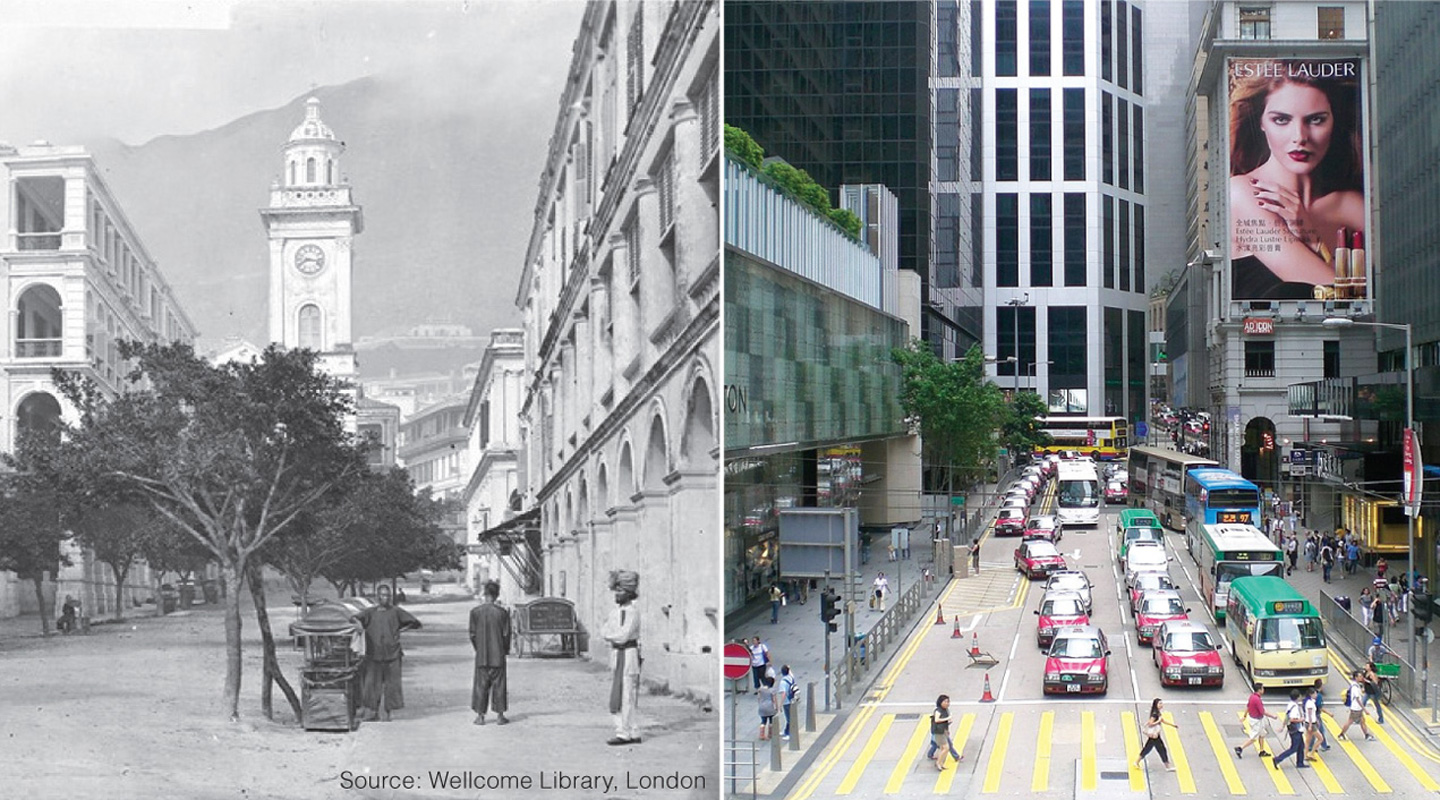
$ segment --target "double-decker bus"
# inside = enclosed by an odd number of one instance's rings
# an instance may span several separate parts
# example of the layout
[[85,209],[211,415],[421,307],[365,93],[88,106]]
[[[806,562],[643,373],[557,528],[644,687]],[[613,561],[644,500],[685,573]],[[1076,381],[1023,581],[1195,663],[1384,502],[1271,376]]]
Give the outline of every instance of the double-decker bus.
[[1057,474],[1056,513],[1062,525],[1099,525],[1100,486],[1099,477],[1094,464],[1083,460],[1060,462]]
[[1124,417],[1084,417],[1052,416],[1038,419],[1039,427],[1051,436],[1053,443],[1035,448],[1036,455],[1074,451],[1097,460],[1125,460],[1129,451],[1129,425]]
[[1313,604],[1282,578],[1275,576],[1237,578],[1232,582],[1228,597],[1225,627],[1235,662],[1255,688],[1320,686],[1328,672],[1325,630],[1320,614]]
[[1247,524],[1204,524],[1193,518],[1186,529],[1187,545],[1198,566],[1200,595],[1210,608],[1216,620],[1224,618],[1231,581],[1237,578],[1251,576],[1282,575],[1284,564],[1282,550],[1255,527]]
[[1166,527],[1179,531],[1184,530],[1184,477],[1190,470],[1202,467],[1219,467],[1218,462],[1168,449],[1139,445],[1131,448],[1129,459],[1129,505],[1152,511]]
[[1204,524],[1240,524],[1259,525],[1261,521],[1261,494],[1257,485],[1230,470],[1215,467],[1189,469],[1184,478],[1184,491],[1186,531],[1191,520]]

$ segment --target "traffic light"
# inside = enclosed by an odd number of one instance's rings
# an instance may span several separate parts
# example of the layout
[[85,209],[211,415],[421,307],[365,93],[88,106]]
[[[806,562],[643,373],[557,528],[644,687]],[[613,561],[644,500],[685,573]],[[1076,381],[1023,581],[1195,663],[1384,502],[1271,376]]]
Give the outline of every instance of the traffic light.
[[1426,592],[1416,592],[1412,598],[1411,607],[1416,621],[1421,625],[1428,624],[1431,620],[1434,612],[1433,601],[1433,596]]
[[839,596],[827,588],[825,592],[821,595],[822,606],[821,607],[821,618],[827,625],[829,632],[836,632],[838,629],[838,624],[833,621],[840,613],[838,605]]

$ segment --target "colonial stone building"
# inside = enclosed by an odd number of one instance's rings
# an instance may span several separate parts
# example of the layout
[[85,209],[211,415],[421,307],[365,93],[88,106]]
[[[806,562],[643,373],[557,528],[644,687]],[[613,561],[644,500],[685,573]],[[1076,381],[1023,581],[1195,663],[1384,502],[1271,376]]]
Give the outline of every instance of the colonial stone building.
[[597,632],[613,603],[607,573],[618,568],[638,571],[646,683],[707,698],[717,684],[719,625],[719,452],[718,448],[719,312],[718,204],[720,161],[718,114],[719,3],[699,2],[592,2],[586,10],[550,145],[517,299],[524,318],[527,379],[522,415],[527,470],[525,508],[537,510],[543,594],[573,600],[594,657],[606,657]]

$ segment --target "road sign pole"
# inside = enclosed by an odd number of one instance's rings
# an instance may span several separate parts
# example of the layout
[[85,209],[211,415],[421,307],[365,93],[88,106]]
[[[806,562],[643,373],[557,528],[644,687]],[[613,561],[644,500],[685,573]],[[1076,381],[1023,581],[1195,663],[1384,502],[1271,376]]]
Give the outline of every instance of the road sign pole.
[[[734,753],[738,753],[737,725],[739,681],[732,681],[732,704],[730,719],[731,746]],[[731,775],[731,795],[738,794],[738,756],[732,756]]]

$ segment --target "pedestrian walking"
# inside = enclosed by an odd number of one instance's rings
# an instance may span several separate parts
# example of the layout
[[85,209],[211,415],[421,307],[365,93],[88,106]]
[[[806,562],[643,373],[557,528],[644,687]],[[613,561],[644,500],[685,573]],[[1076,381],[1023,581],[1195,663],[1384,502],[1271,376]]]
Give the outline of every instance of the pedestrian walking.
[[1346,720],[1336,736],[1342,741],[1347,741],[1346,734],[1351,725],[1358,722],[1367,741],[1375,738],[1369,731],[1365,718],[1366,714],[1363,675],[1363,671],[1357,669],[1353,671],[1350,683],[1343,697],[1343,701],[1349,712]]
[[760,720],[759,733],[759,739],[763,741],[769,739],[773,731],[773,721],[777,708],[774,686],[776,681],[768,676],[762,679],[761,684],[756,690],[757,698],[757,708]]
[[1306,729],[1304,707],[1299,689],[1292,689],[1290,693],[1290,701],[1285,710],[1285,728],[1290,740],[1290,745],[1287,750],[1272,757],[1272,762],[1277,769],[1286,758],[1293,754],[1296,758],[1296,767],[1301,768],[1309,768],[1304,759],[1305,746],[1303,737]]
[[931,742],[927,758],[933,760],[938,771],[944,771],[947,752],[958,763],[963,761],[963,755],[955,749],[949,728],[951,720],[949,709],[950,699],[948,695],[942,693],[937,699],[935,708],[931,715]]
[[1321,711],[1321,703],[1319,699],[1319,692],[1316,687],[1312,686],[1306,689],[1303,703],[1303,709],[1306,729],[1305,736],[1305,759],[1317,758],[1319,750],[1329,748],[1328,743],[1325,743],[1323,728],[1320,717]]
[[1163,701],[1159,698],[1154,698],[1152,702],[1148,719],[1141,725],[1141,732],[1144,744],[1134,765],[1137,770],[1141,767],[1147,754],[1153,750],[1159,753],[1163,764],[1167,770],[1172,772],[1176,769],[1170,762],[1167,750],[1162,737],[1162,725],[1168,725],[1178,730],[1178,725],[1163,718]]
[[1335,561],[1335,549],[1332,543],[1327,539],[1320,551],[1320,557],[1323,579],[1325,583],[1331,582],[1332,571]]
[[1298,561],[1298,543],[1293,532],[1285,537],[1284,549],[1288,562],[1288,567],[1286,572],[1287,576],[1293,574]]
[[778,693],[782,704],[784,725],[782,739],[789,740],[791,735],[792,713],[792,707],[798,694],[798,682],[789,665],[782,665],[779,682]]
[[771,624],[777,624],[781,607],[785,602],[785,595],[778,583],[773,583],[770,589],[771,615]]
[[1318,555],[1318,543],[1314,533],[1310,531],[1307,535],[1304,547],[1304,553],[1306,564],[1306,571],[1310,573],[1314,571]]
[[770,662],[770,655],[768,646],[760,640],[759,636],[753,637],[749,646],[751,657],[751,665],[753,685],[755,689],[759,688],[766,672],[766,668]]
[[1376,562],[1375,566],[1377,579],[1384,579],[1388,568],[1388,562],[1385,558],[1381,557]]
[[1361,620],[1365,628],[1369,629],[1372,621],[1374,597],[1370,587],[1366,586],[1362,590],[1358,598],[1358,602],[1361,612]]
[[1377,724],[1384,724],[1383,706],[1381,700],[1381,687],[1374,659],[1367,663],[1362,676],[1364,687],[1364,702],[1369,703],[1373,702]]
[[1347,574],[1353,575],[1357,572],[1359,564],[1359,548],[1357,543],[1352,535],[1346,546],[1346,568]]
[[1237,759],[1243,757],[1243,750],[1252,743],[1257,743],[1257,752],[1262,756],[1269,755],[1271,750],[1267,744],[1267,738],[1272,732],[1270,724],[1271,719],[1279,720],[1278,716],[1265,710],[1260,687],[1253,688],[1247,703],[1245,714],[1248,738],[1240,745],[1234,748]]
[[507,673],[506,659],[511,643],[511,630],[510,611],[498,603],[500,587],[497,581],[486,581],[482,589],[484,601],[469,613],[469,636],[474,652],[475,665],[472,683],[472,710],[476,711],[475,725],[484,725],[486,715],[492,707],[497,715],[497,724],[506,725],[509,721],[505,714],[508,708]]
[[390,721],[392,711],[403,709],[402,665],[403,653],[399,639],[400,631],[421,628],[422,624],[408,612],[393,605],[391,587],[381,584],[376,590],[377,605],[360,611],[353,618],[364,628],[366,651],[362,674],[361,720]]
[[872,608],[876,609],[883,612],[885,609],[885,601],[886,597],[889,593],[889,584],[888,580],[883,572],[879,572],[873,584],[873,598]]
[[615,727],[615,735],[606,742],[610,745],[639,744],[641,740],[636,713],[641,666],[643,662],[640,646],[640,617],[633,603],[638,597],[638,573],[626,570],[611,573],[610,587],[614,593],[616,605],[602,629],[602,636],[612,647],[612,680],[609,705]]

